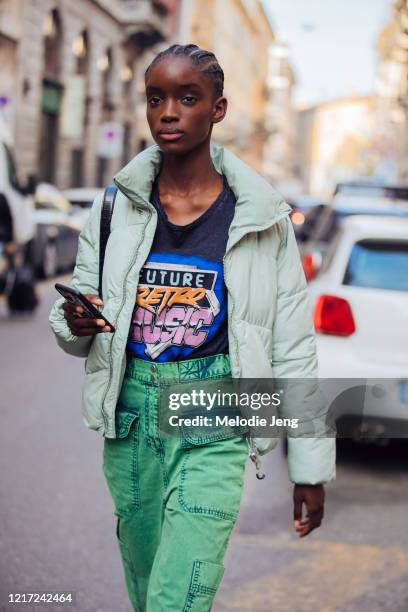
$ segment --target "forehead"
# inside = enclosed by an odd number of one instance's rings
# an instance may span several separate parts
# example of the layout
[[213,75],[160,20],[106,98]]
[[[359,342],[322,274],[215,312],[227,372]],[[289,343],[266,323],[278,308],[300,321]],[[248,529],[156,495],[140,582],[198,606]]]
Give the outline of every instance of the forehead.
[[194,84],[201,88],[206,89],[209,84],[205,74],[202,71],[201,67],[193,63],[188,57],[172,56],[171,55],[159,61],[150,68],[146,78],[146,87],[169,87],[180,86],[184,84]]

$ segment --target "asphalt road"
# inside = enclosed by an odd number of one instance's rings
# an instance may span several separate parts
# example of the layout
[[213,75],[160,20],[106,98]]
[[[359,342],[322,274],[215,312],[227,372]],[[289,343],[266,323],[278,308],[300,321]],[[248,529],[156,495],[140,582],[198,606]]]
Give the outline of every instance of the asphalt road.
[[[75,610],[79,612],[130,612],[115,535],[115,523],[112,503],[101,469],[103,439],[84,426],[80,412],[80,390],[84,361],[64,354],[56,345],[48,325],[47,315],[56,295],[52,282],[41,286],[42,305],[33,318],[10,320],[4,304],[0,304],[1,421],[0,438],[1,492],[0,535],[0,610]],[[336,481],[326,487],[326,509],[322,527],[300,540],[292,529],[292,486],[287,477],[286,461],[278,447],[264,459],[266,479],[257,482],[252,464],[247,464],[244,500],[227,555],[225,576],[214,606],[214,612],[244,611],[259,612],[369,612],[382,611],[399,612],[408,611],[408,454],[406,450],[352,448],[343,450],[339,456]],[[77,601],[72,607],[7,605],[7,593],[47,591],[73,591]]]

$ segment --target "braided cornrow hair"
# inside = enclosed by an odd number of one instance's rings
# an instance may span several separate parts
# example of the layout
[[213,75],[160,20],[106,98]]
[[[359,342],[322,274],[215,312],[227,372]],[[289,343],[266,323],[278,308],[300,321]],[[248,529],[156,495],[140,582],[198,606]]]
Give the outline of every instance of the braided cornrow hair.
[[190,59],[192,63],[200,68],[200,71],[208,75],[214,81],[214,90],[217,97],[223,96],[224,82],[224,73],[218,62],[214,54],[201,48],[194,44],[181,45],[179,44],[174,44],[169,47],[158,54],[149,65],[145,72],[145,79],[153,66],[167,57],[172,56],[181,56]]

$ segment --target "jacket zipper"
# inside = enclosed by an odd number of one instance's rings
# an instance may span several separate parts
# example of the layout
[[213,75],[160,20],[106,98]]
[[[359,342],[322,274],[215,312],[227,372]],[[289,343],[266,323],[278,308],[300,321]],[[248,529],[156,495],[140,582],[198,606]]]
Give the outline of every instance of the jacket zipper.
[[[144,232],[150,221],[152,216],[151,210],[148,210],[149,216],[144,226],[141,239],[138,244],[132,258],[131,263],[125,275],[122,290],[122,301],[118,313],[116,317],[116,321],[118,320],[126,300],[126,285],[128,276],[137,258],[141,244],[143,243],[144,236]],[[109,351],[109,378],[107,386],[103,397],[102,402],[101,412],[103,417],[105,428],[105,434],[108,427],[108,417],[104,410],[104,406],[105,400],[110,388],[112,380],[113,366],[112,353],[113,333],[110,340]],[[148,204],[146,201],[146,203],[143,201],[144,204]]]
[[[249,448],[249,457],[255,466],[256,472],[256,477],[260,480],[265,478],[265,473],[261,472],[261,461],[259,453],[254,442],[253,438],[249,432],[246,436],[247,443]],[[232,324],[232,317],[234,309],[234,303],[231,292],[228,286],[227,281],[227,276],[225,264],[225,260],[227,255],[227,252],[223,258],[224,278],[224,282],[226,286],[231,302],[231,315],[230,319],[229,326],[231,330],[231,334],[234,339],[234,345],[236,360],[239,368],[239,354],[237,349],[238,343],[237,339],[234,332],[234,328]],[[242,370],[239,370],[238,377],[240,376]]]
[[[234,303],[231,292],[227,283],[227,276],[225,262],[227,256],[236,245],[246,234],[244,234],[241,238],[226,251],[223,258],[224,280],[231,303],[231,317],[229,317],[229,327],[231,330],[234,341],[234,345],[237,365],[239,366],[239,353],[237,349],[238,343],[237,339],[233,331],[232,318],[234,307]],[[249,432],[246,436],[249,450],[249,457],[255,466],[256,474],[256,478],[260,480],[264,479],[266,475],[261,469],[261,462],[260,455],[253,438]],[[263,231],[271,227],[289,214],[285,212],[275,218],[272,223],[268,224],[257,229],[256,231]],[[242,373],[240,366],[238,376]]]
[[252,462],[254,463],[256,471],[256,478],[260,480],[264,479],[266,475],[265,473],[261,471],[261,462],[259,452],[253,440],[252,436],[248,435],[247,440],[249,448],[249,456]]

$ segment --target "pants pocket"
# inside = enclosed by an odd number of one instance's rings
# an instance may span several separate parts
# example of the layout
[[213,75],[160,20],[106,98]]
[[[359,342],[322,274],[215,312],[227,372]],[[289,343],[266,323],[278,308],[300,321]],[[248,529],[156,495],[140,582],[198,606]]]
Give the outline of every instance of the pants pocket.
[[124,518],[139,509],[141,505],[139,482],[139,419],[137,415],[123,413],[117,421],[117,438],[113,439],[105,438],[103,452],[103,471],[114,503],[116,516]]
[[[223,418],[232,418],[227,416],[218,414],[212,417],[211,425],[209,428],[207,425],[201,426],[194,425],[189,427],[183,422],[180,429],[181,448],[190,448],[194,446],[200,446],[215,442],[243,436],[249,432],[249,427],[240,424],[235,419],[239,418],[238,414],[234,412],[234,418],[229,422],[222,421]],[[220,421],[215,419],[221,419]]]
[[211,610],[214,597],[221,582],[225,569],[223,565],[217,564],[210,562],[197,560],[194,561],[190,584],[183,612],[208,612]]
[[192,447],[183,451],[184,455],[181,466],[178,493],[178,499],[181,506],[184,511],[210,517],[214,517],[234,522],[237,518],[242,495],[244,473],[247,454],[247,444],[244,437],[236,437],[215,441],[205,445]]

